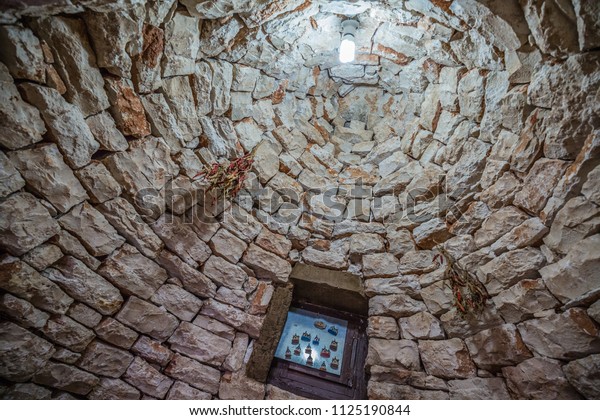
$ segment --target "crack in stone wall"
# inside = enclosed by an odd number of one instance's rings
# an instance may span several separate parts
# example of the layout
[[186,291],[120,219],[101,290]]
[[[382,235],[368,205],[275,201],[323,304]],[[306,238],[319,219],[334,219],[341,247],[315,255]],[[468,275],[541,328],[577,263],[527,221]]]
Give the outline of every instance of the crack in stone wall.
[[[252,1],[119,1],[85,0],[66,5],[56,1],[0,11],[0,179],[0,292],[0,394],[1,398],[182,399],[293,398],[289,393],[247,378],[244,372],[276,285],[287,282],[293,264],[299,262],[360,275],[369,301],[368,397],[375,399],[599,398],[600,354],[600,168],[600,55],[600,10],[595,2],[509,1],[500,10],[489,0],[345,2],[285,0],[257,3]],[[454,308],[441,268],[431,261],[438,245],[478,278],[492,296],[481,315],[461,317]],[[233,203],[218,201],[194,175],[205,165],[233,158],[255,150],[255,164],[243,190]],[[351,65],[337,63],[340,23],[344,16],[358,16],[357,59]]]

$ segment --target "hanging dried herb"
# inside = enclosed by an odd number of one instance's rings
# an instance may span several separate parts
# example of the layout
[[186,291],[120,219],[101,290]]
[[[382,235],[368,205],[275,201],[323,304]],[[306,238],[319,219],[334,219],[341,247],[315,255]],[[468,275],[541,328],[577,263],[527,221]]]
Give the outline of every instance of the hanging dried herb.
[[231,198],[235,197],[240,191],[247,176],[248,171],[250,170],[254,161],[254,154],[251,152],[243,156],[229,162],[221,163],[214,163],[196,174],[194,178],[202,177],[208,182],[209,186],[207,191],[216,190],[220,192],[224,197]]
[[433,257],[433,262],[437,262],[440,266],[444,263],[444,259],[447,263],[445,273],[445,281],[451,289],[454,297],[453,303],[457,310],[463,315],[474,312],[480,312],[483,308],[489,296],[483,284],[473,275],[459,266],[449,254],[444,249],[440,247],[437,254]]

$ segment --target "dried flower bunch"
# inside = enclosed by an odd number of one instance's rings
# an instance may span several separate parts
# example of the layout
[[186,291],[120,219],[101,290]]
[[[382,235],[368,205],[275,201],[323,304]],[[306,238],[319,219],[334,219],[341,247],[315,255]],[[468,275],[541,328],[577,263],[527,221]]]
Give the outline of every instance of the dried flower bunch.
[[477,278],[457,264],[453,259],[444,249],[440,247],[437,254],[433,257],[433,262],[437,262],[440,265],[444,264],[444,258],[447,262],[445,273],[445,281],[448,281],[454,297],[454,305],[459,312],[463,315],[473,312],[478,312],[482,310],[489,296],[485,288]]
[[229,162],[219,163],[214,163],[210,166],[197,173],[194,178],[202,177],[208,182],[209,187],[206,191],[216,190],[222,193],[224,197],[234,198],[239,193],[247,176],[248,171],[250,170],[254,161],[254,153],[250,152],[241,157]]

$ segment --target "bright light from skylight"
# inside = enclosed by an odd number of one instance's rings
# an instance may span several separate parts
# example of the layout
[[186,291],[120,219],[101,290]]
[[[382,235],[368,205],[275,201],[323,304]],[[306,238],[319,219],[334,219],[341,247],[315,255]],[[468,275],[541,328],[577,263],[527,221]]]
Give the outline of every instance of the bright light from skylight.
[[339,59],[341,63],[349,63],[355,60],[355,44],[353,40],[347,39],[343,39],[340,45],[339,52]]

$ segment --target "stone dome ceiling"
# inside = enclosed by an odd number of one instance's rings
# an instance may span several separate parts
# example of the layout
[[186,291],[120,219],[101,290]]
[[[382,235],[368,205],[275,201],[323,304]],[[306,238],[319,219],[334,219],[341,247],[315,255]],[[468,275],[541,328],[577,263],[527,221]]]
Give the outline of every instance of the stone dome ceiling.
[[[368,397],[376,399],[458,398],[598,398],[600,361],[600,180],[600,7],[597,2],[574,0],[411,0],[367,1],[283,0],[273,1],[11,0],[0,5],[0,180],[0,265],[0,338],[9,345],[0,350],[0,398],[287,398],[291,395],[246,376],[245,364],[262,325],[275,289],[287,283],[295,263],[354,273],[361,279],[369,304]],[[445,280],[446,268],[432,260],[440,250],[479,280],[490,296],[481,313],[462,317]],[[196,174],[205,166],[234,159],[253,151],[255,164],[235,200],[216,200]],[[342,65],[338,59],[341,22],[349,16],[359,21],[356,61]]]

